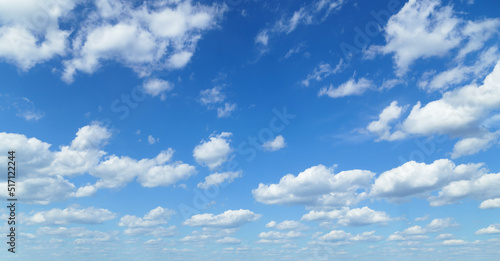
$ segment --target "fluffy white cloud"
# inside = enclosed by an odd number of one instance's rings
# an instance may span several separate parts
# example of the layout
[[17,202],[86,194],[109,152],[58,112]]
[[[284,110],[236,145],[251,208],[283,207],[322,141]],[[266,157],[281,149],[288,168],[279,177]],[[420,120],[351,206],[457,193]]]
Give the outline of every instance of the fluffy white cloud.
[[307,229],[307,227],[301,223],[297,221],[290,220],[286,220],[279,223],[278,223],[274,221],[270,221],[267,225],[266,223],[266,228],[274,228],[278,230],[302,230]]
[[131,228],[142,227],[152,227],[164,224],[166,224],[168,219],[175,214],[175,211],[160,207],[157,207],[149,212],[142,218],[136,216],[130,215],[126,215],[122,217],[119,223],[119,226],[123,226]]
[[212,186],[218,186],[223,183],[227,181],[229,183],[233,183],[234,179],[238,178],[242,176],[242,171],[239,171],[235,172],[231,172],[215,173],[208,175],[210,176],[205,177],[205,181],[201,183],[198,183],[197,186],[198,188],[207,189]]
[[485,201],[490,199],[500,198],[500,191],[497,189],[500,184],[500,173],[495,174],[491,174],[477,175],[468,179],[455,181],[444,187],[440,190],[437,196],[433,196],[429,198],[431,206],[439,206],[451,204],[468,197],[480,200],[485,200],[482,204],[483,208],[491,207],[495,207],[495,201]]
[[[388,241],[416,241],[425,239],[430,238],[424,234],[439,232],[448,228],[458,226],[458,224],[454,222],[452,218],[445,218],[441,219],[434,219],[428,224],[424,227],[418,226],[413,226],[406,229],[402,231],[398,231],[394,233],[388,237]],[[438,239],[450,238],[449,234],[442,234],[438,236]]]
[[34,215],[26,217],[25,220],[26,224],[31,225],[39,224],[48,225],[56,225],[79,224],[99,224],[104,222],[115,218],[116,214],[106,209],[97,209],[93,207],[83,209],[70,208],[62,209],[53,209],[48,211],[44,211],[36,212]]
[[378,141],[383,140],[394,140],[399,138],[400,133],[391,133],[391,128],[390,124],[401,117],[402,113],[404,112],[406,108],[398,105],[397,101],[393,101],[390,105],[383,110],[379,115],[379,120],[373,121],[367,126],[367,130],[378,135],[379,136]]
[[342,230],[333,230],[328,233],[319,237],[318,236],[319,241],[328,242],[339,242],[358,241],[356,242],[363,241],[377,241],[382,240],[382,236],[377,236],[375,235],[375,231],[369,231],[358,234],[354,236],[350,233],[346,232]]
[[339,210],[326,211],[322,211],[312,210],[308,213],[304,215],[301,219],[302,220],[306,221],[325,220],[340,219],[349,210],[348,208],[344,208]]
[[451,161],[447,159],[437,160],[430,164],[420,163],[412,161],[406,163],[398,167],[382,173],[375,181],[370,192],[372,196],[387,198],[393,200],[398,200],[405,197],[422,195],[438,189],[454,181],[471,177],[477,174],[480,170],[482,164],[462,164],[457,166]]
[[230,142],[229,137],[233,134],[228,132],[223,132],[218,135],[212,135],[208,141],[201,140],[200,145],[197,145],[193,151],[193,156],[197,162],[201,165],[206,166],[211,170],[215,169],[219,167],[224,163],[229,160],[229,155],[233,150],[230,146]]
[[276,151],[285,147],[286,145],[286,143],[284,137],[281,135],[277,135],[274,140],[271,140],[266,142],[262,145],[266,150],[271,151]]
[[205,214],[198,214],[193,216],[187,220],[182,224],[190,226],[213,227],[221,227],[230,228],[239,227],[247,223],[255,221],[261,217],[260,213],[259,215],[249,210],[239,209],[241,210],[228,210],[221,214],[217,215],[207,213]]
[[175,86],[170,82],[165,80],[154,78],[150,79],[149,79],[143,83],[143,88],[146,93],[154,97],[155,96],[161,95],[161,99],[165,99],[165,93],[172,90]]
[[343,171],[337,174],[333,173],[332,169],[329,169],[322,165],[318,165],[305,170],[295,177],[290,173],[281,178],[280,183],[267,185],[260,183],[257,189],[252,190],[252,194],[257,201],[267,204],[300,204],[310,206],[342,206],[354,204],[358,202],[366,196],[366,192],[360,192],[361,189],[368,187],[370,182],[374,175],[371,171],[357,170]]
[[369,55],[373,55],[373,53],[381,53],[385,54],[394,53],[394,59],[398,69],[398,74],[401,75],[405,73],[412,62],[420,58],[424,58],[436,56],[443,56],[450,50],[458,46],[462,39],[456,30],[457,25],[460,21],[455,17],[451,6],[440,7],[440,0],[409,0],[399,12],[390,18],[385,28],[385,37],[387,44],[383,46],[371,46],[368,51]]
[[446,240],[441,244],[448,246],[460,246],[467,245],[469,242],[459,239],[449,239],[451,240]]
[[63,75],[63,79],[68,82],[72,81],[77,71],[92,73],[98,68],[103,61],[110,60],[119,62],[135,71],[141,76],[148,74],[154,70],[182,68],[189,62],[196,48],[197,42],[205,31],[215,28],[226,9],[225,6],[215,5],[210,6],[198,4],[192,4],[190,0],[160,2],[153,6],[148,3],[135,7],[130,3],[112,0],[97,2],[95,13],[88,16],[88,20],[83,23],[83,28],[78,31],[73,43],[73,49],[74,57],[64,62],[65,67]]
[[61,30],[59,21],[67,17],[80,1],[23,0],[16,3],[8,1],[0,1],[0,58],[16,65],[23,70],[27,70],[39,63],[49,60],[56,56],[61,56],[66,54],[68,47],[68,43],[67,39],[70,33],[70,30]]
[[[170,149],[160,152],[155,158],[138,160],[123,156],[111,155],[104,157],[108,153],[101,149],[108,143],[112,131],[96,123],[78,129],[75,139],[67,146],[61,146],[55,151],[50,150],[51,145],[34,138],[28,138],[20,134],[0,133],[0,148],[5,150],[14,149],[21,152],[16,155],[17,161],[22,163],[27,174],[20,179],[17,191],[24,203],[47,204],[53,201],[63,201],[70,197],[83,197],[93,195],[99,188],[114,188],[123,186],[135,179],[145,187],[166,186],[172,185],[179,181],[187,178],[196,173],[195,167],[181,162],[170,162],[174,151]],[[64,176],[73,176],[89,174],[100,179],[94,184],[88,184],[77,189],[71,182],[64,178]],[[6,162],[6,157],[0,157],[1,161]]]
[[490,227],[480,229],[475,232],[476,235],[491,234],[500,234],[500,224],[493,224],[489,226]]
[[[67,200],[76,189],[75,185],[67,180],[60,176],[54,177],[32,178],[19,179],[16,185],[17,196],[20,202],[31,204],[40,204],[45,205],[51,202],[63,201]],[[7,182],[0,182],[0,186],[7,187]]]
[[459,141],[454,145],[453,152],[450,158],[457,158],[463,156],[475,154],[482,150],[486,150],[492,146],[496,143],[500,135],[500,131],[493,133],[485,133],[484,135],[477,137],[464,138]]
[[[494,132],[490,133],[487,128],[493,128],[496,120],[494,116],[490,117],[490,114],[500,108],[500,61],[497,61],[496,65],[492,72],[486,76],[483,84],[479,85],[474,82],[468,85],[445,92],[440,99],[430,102],[424,106],[419,102],[414,106],[407,117],[401,122],[394,122],[394,130],[391,134],[389,125],[376,123],[375,128],[380,139],[393,140],[402,139],[412,135],[428,135],[445,134],[464,138],[456,144],[452,157],[454,158],[479,152],[488,148],[498,139],[498,132]],[[392,104],[385,110],[394,111],[395,107],[391,109]]]
[[361,208],[350,209],[346,207],[345,208],[329,211],[321,211],[313,210],[303,216],[301,220],[310,221],[326,220],[330,220],[337,219],[339,225],[346,226],[362,226],[380,223],[380,224],[384,224],[392,220],[389,215],[382,211],[376,211],[369,208],[365,206]]
[[294,231],[284,232],[274,231],[270,231],[268,232],[262,232],[259,234],[259,238],[264,239],[271,239],[269,240],[276,239],[288,239],[301,237],[304,235],[300,232]]
[[336,98],[355,95],[360,95],[370,88],[374,88],[374,84],[370,80],[363,78],[356,80],[352,77],[351,79],[336,88],[331,85],[327,88],[328,87],[322,87],[318,93],[318,96],[322,96],[326,95],[332,98]]
[[493,199],[489,199],[482,202],[481,203],[479,207],[479,208],[484,209],[496,208],[500,208],[500,198],[495,198]]
[[366,207],[360,208],[352,209],[347,212],[342,218],[338,220],[338,224],[345,226],[362,226],[374,224],[379,223],[385,223],[391,220],[391,218],[385,212],[381,211],[376,211],[369,208],[365,206]]

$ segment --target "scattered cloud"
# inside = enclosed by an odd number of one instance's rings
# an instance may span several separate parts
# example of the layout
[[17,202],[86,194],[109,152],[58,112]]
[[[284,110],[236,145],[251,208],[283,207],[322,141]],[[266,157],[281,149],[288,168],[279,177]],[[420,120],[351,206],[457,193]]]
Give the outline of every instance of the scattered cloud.
[[500,234],[500,224],[493,224],[485,228],[480,229],[475,232],[476,235],[491,234]]
[[281,149],[285,147],[286,145],[286,143],[284,137],[281,135],[277,135],[274,140],[271,140],[266,142],[262,145],[266,150],[271,151],[276,151]]
[[375,174],[369,171],[361,170],[357,170],[343,171],[335,175],[332,169],[329,169],[322,165],[318,165],[305,170],[297,176],[290,174],[284,175],[278,184],[273,184],[267,185],[260,183],[257,189],[252,190],[252,194],[257,201],[266,204],[306,205],[307,206],[343,206],[355,204],[366,197],[366,192],[361,192],[361,188],[367,188],[371,180]]
[[331,98],[336,98],[348,96],[361,95],[367,90],[375,87],[372,81],[364,78],[357,79],[351,78],[350,80],[342,84],[336,88],[332,84],[328,88],[326,87],[321,88],[319,92],[318,91],[318,96],[327,96]]
[[54,209],[47,211],[43,211],[37,212],[31,216],[26,217],[24,222],[28,225],[57,225],[80,224],[99,224],[104,222],[115,218],[116,214],[106,209],[97,209],[93,207],[83,209],[70,208],[62,209]]
[[242,171],[238,171],[234,172],[231,172],[215,173],[208,175],[210,176],[205,177],[205,181],[201,183],[198,183],[197,186],[198,188],[207,189],[211,187],[212,186],[219,186],[225,182],[231,183],[235,180],[234,179],[238,178],[242,176]]
[[261,217],[261,214],[256,214],[249,210],[239,209],[241,210],[228,210],[221,214],[217,215],[207,213],[205,214],[199,214],[192,216],[182,224],[190,226],[213,227],[232,228],[239,227],[247,223],[255,221]]
[[197,145],[193,151],[193,156],[198,163],[203,166],[207,166],[211,171],[219,167],[227,161],[228,161],[230,155],[233,150],[230,146],[230,142],[229,137],[233,134],[228,132],[222,132],[221,134],[215,135],[211,135],[208,141],[202,140],[199,145]]

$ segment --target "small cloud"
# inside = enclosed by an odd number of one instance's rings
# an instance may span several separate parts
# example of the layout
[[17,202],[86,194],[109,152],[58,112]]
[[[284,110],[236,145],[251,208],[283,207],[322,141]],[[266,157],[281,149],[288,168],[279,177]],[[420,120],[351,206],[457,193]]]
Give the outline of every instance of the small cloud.
[[154,144],[159,141],[159,138],[154,138],[151,134],[150,136],[149,134],[148,139],[149,144]]
[[221,107],[217,108],[217,114],[218,118],[225,118],[230,116],[232,111],[234,111],[236,108],[236,104],[225,103],[224,106],[225,107]]
[[263,145],[264,148],[269,151],[276,151],[281,149],[285,147],[286,145],[286,143],[284,138],[281,134],[274,139],[274,140],[266,142]]
[[161,99],[164,100],[166,96],[165,92],[171,91],[174,87],[174,85],[168,81],[162,80],[163,79],[152,78],[154,79],[149,79],[143,83],[143,88],[146,93],[154,97],[160,95]]

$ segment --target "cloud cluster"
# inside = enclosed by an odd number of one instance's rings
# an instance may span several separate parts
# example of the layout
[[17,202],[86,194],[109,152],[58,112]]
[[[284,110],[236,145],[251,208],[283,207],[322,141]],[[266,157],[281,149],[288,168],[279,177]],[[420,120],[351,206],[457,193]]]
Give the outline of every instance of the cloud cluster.
[[[205,5],[188,0],[178,1],[162,1],[155,4],[145,2],[137,6],[130,2],[118,0],[74,1],[69,2],[44,0],[40,1],[24,0],[16,5],[5,2],[0,3],[0,58],[15,64],[23,70],[27,70],[39,63],[47,61],[57,56],[64,58],[62,79],[67,82],[72,82],[77,72],[94,73],[105,61],[114,61],[132,69],[142,77],[158,70],[182,68],[189,62],[195,51],[197,43],[204,33],[216,27],[227,9],[225,5]],[[63,23],[78,17],[73,11],[78,7],[90,10],[80,23]]]
[[[23,151],[17,157],[17,161],[22,162],[26,172],[20,181],[18,187],[18,192],[25,203],[47,204],[53,201],[63,201],[70,197],[83,197],[93,195],[99,188],[116,188],[124,186],[136,179],[143,187],[170,186],[197,173],[195,167],[181,162],[170,162],[174,152],[171,148],[161,152],[154,158],[138,160],[125,156],[110,155],[102,149],[109,141],[112,135],[111,131],[97,122],[79,129],[70,145],[64,145],[55,151],[50,150],[51,145],[34,138],[28,138],[22,134],[0,133],[0,148],[6,150],[14,148],[18,151]],[[66,178],[87,174],[98,178],[97,182],[78,188]],[[7,159],[2,157],[3,162]]]

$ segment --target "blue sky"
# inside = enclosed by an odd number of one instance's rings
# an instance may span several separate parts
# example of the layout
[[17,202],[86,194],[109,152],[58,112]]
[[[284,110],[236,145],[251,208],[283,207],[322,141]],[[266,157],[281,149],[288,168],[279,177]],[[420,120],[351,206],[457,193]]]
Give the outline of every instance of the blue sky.
[[[388,1],[322,0],[308,2],[240,0],[210,2],[181,0],[147,1],[94,0],[90,1],[23,0],[14,2],[0,1],[0,145],[2,166],[7,166],[7,150],[16,150],[18,203],[17,254],[8,253],[5,243],[1,255],[6,260],[119,260],[485,260],[495,259],[500,248],[500,165],[497,161],[500,135],[500,31],[499,4],[491,1],[392,0]],[[0,218],[6,221],[9,214],[6,208],[0,209]],[[2,222],[1,233],[8,233],[7,222]],[[6,187],[6,175],[0,176],[1,187]]]

